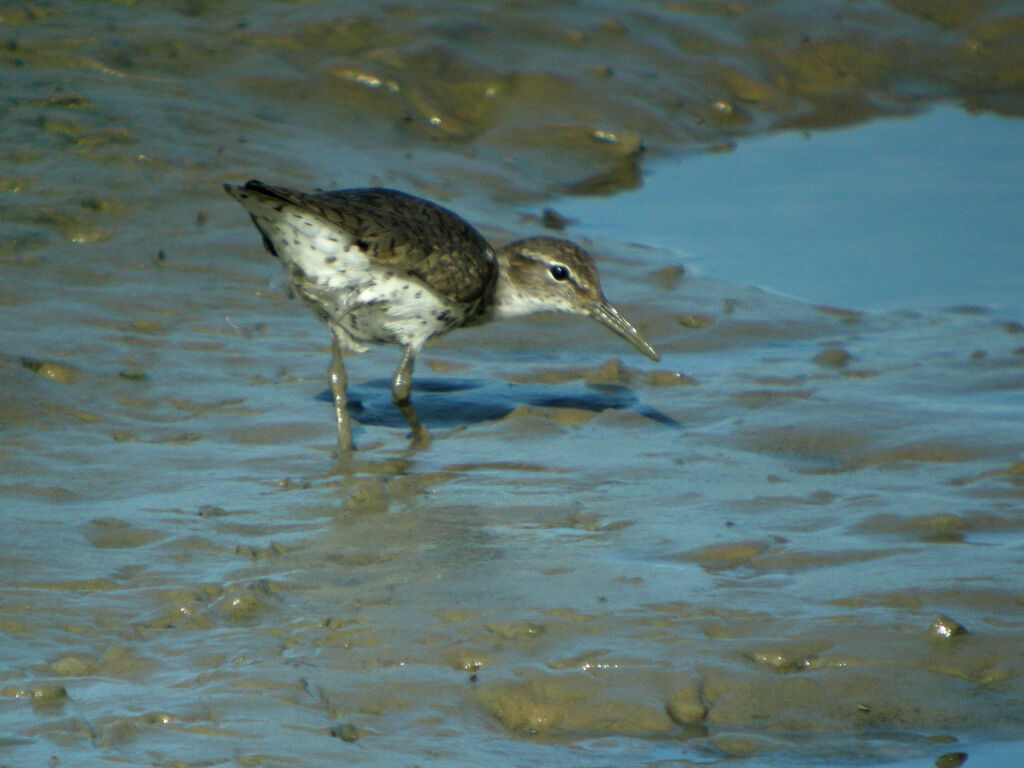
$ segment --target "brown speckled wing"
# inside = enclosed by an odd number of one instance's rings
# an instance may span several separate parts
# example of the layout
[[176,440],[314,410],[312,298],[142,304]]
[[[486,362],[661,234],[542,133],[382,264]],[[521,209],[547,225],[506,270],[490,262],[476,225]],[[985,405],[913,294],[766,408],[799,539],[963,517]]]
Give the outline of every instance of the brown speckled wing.
[[423,281],[437,292],[457,302],[472,303],[484,298],[493,288],[496,269],[490,247],[484,237],[457,214],[423,199],[394,190],[379,188],[322,191],[310,194],[264,184],[254,180],[245,185],[246,189],[266,194],[305,209],[334,224],[360,241],[375,262],[407,272]]

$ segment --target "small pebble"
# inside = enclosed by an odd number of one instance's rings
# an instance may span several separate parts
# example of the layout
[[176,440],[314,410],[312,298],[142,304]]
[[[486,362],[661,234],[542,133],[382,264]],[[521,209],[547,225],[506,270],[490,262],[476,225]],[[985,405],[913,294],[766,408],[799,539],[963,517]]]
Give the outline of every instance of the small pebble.
[[685,328],[694,329],[702,329],[712,325],[713,319],[710,315],[687,313],[674,315],[674,319]]
[[667,290],[675,289],[685,273],[685,267],[677,265],[671,265],[651,272],[646,276],[650,281]]
[[332,727],[330,730],[332,736],[338,738],[347,743],[353,743],[361,737],[358,728],[353,724],[348,722]]
[[625,385],[629,379],[629,373],[619,359],[612,359],[605,362],[591,373],[587,378],[587,383],[591,385]]
[[658,386],[696,385],[698,383],[695,379],[677,371],[668,371],[656,370],[648,373],[646,380],[649,385]]
[[936,768],[958,768],[966,762],[968,755],[963,752],[950,752],[939,756],[935,761]]
[[541,224],[546,228],[554,230],[563,230],[571,222],[552,209],[544,209],[541,219]]
[[36,373],[45,378],[60,384],[71,384],[78,378],[78,371],[73,367],[59,363],[50,361],[40,361],[28,359],[22,359],[22,364],[25,368]]
[[950,639],[968,634],[968,630],[962,625],[953,619],[943,615],[939,615],[932,623],[929,628],[932,635],[941,639]]

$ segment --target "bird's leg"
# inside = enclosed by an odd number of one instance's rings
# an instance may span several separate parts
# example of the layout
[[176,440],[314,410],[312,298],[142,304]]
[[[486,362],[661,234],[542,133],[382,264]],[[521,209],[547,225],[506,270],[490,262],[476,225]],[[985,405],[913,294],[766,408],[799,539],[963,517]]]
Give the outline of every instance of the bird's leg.
[[332,393],[337,426],[338,451],[340,456],[349,453],[353,448],[350,419],[347,410],[346,385],[347,379],[339,343],[337,336],[332,333],[332,358],[328,371],[328,382]]
[[410,401],[413,368],[418,350],[411,346],[406,346],[404,351],[402,359],[394,375],[392,382],[392,394],[394,403],[399,407],[411,427],[413,444],[426,447],[431,441],[429,430],[421,423]]

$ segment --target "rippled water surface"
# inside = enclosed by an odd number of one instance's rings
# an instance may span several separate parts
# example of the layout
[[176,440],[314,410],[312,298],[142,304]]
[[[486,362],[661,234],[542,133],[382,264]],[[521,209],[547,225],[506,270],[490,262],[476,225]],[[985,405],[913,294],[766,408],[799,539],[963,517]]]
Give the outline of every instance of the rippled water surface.
[[[1023,16],[1015,2],[877,2],[689,2],[595,3],[13,3],[0,8],[0,526],[0,754],[7,765],[731,765],[998,764],[1019,751],[1022,722],[1024,310],[1019,296]],[[324,400],[327,332],[294,300],[245,215],[218,185],[254,176],[302,188],[386,184],[446,202],[496,240],[543,230],[542,211],[551,206],[598,258],[606,293],[663,353],[655,365],[591,322],[549,315],[457,332],[422,353],[413,398],[436,439],[428,451],[412,451],[387,387],[398,350],[378,348],[348,364],[359,449],[353,462],[334,462],[331,408]]]

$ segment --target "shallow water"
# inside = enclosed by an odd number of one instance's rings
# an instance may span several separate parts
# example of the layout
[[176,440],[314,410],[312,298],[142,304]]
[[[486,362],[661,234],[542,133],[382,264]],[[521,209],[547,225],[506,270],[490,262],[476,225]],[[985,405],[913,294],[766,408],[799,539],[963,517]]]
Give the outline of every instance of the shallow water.
[[785,133],[746,141],[731,152],[692,157],[653,168],[640,192],[611,198],[577,198],[558,202],[558,211],[595,236],[632,230],[644,243],[682,251],[701,273],[733,283],[749,282],[810,301],[869,310],[940,310],[963,304],[986,306],[1019,318],[1024,312],[1024,271],[1019,269],[1024,220],[1019,214],[1024,197],[1024,132],[1018,119],[987,114],[969,114],[945,104],[909,120],[879,120],[851,130]]
[[[356,765],[854,764],[1007,761],[1020,740],[1022,592],[1024,333],[1012,248],[1019,239],[1015,117],[966,118],[952,108],[822,135],[816,128],[914,110],[940,97],[1017,115],[1021,23],[1011,3],[820,3],[641,3],[624,18],[614,5],[365,9],[364,4],[192,4],[41,4],[5,7],[0,244],[0,746],[6,763]],[[546,316],[455,333],[422,354],[413,397],[436,442],[412,452],[387,388],[397,351],[377,349],[350,362],[359,451],[353,464],[333,465],[330,408],[323,400],[327,333],[283,289],[283,277],[219,182],[252,176],[299,186],[386,183],[445,200],[495,236],[534,230],[545,205],[577,220],[566,232],[593,245],[608,295],[664,354],[658,366],[586,321]],[[969,178],[961,221],[985,221],[991,236],[902,232],[969,250],[977,269],[891,245],[907,269],[901,276],[871,266],[887,232],[828,157],[836,152],[851,164],[902,162],[935,181],[906,187],[880,180],[874,196],[935,217],[936,187]],[[799,231],[801,205],[838,196],[869,223],[846,231],[843,250],[822,248],[830,222],[818,210]],[[673,221],[662,202],[690,180],[708,199]],[[929,161],[927,136],[966,132],[972,149]],[[805,162],[799,185],[773,187],[764,167]],[[597,201],[540,195],[636,189]],[[732,152],[647,160],[740,142]],[[812,132],[743,139],[790,125]],[[744,179],[770,199],[742,196]],[[712,186],[715,173],[740,184]]]

